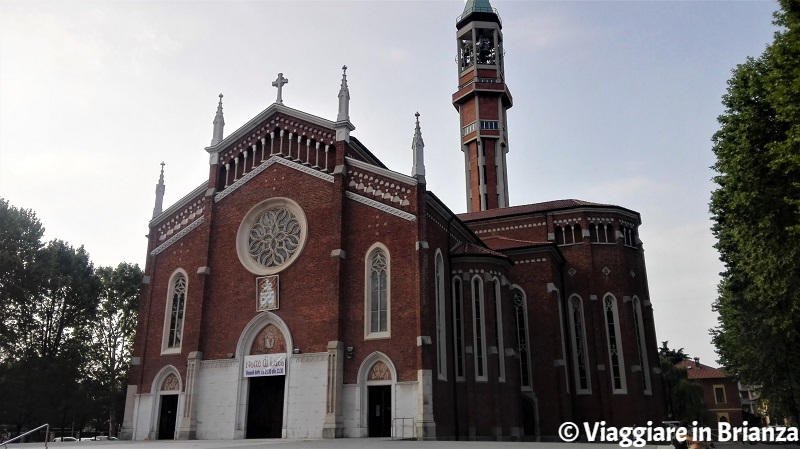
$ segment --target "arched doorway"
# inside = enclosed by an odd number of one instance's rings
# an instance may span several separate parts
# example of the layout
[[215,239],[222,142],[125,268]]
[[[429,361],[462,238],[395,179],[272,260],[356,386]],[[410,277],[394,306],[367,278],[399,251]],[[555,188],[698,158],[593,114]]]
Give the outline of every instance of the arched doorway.
[[377,352],[367,357],[362,363],[359,372],[359,381],[361,385],[362,405],[362,421],[367,430],[366,437],[392,437],[392,422],[395,400],[394,387],[396,380],[396,370],[390,360],[383,353]]
[[286,349],[286,342],[281,331],[273,324],[268,324],[261,330],[252,343],[249,356],[245,358],[245,374],[249,378],[246,438],[282,438],[283,418],[284,398],[286,383],[285,367],[287,362]]
[[175,439],[176,431],[178,423],[178,410],[180,394],[182,390],[180,373],[171,365],[165,367],[155,376],[153,384],[154,394],[154,404],[153,425],[155,432],[154,436],[151,432],[150,438],[161,440],[170,440]]

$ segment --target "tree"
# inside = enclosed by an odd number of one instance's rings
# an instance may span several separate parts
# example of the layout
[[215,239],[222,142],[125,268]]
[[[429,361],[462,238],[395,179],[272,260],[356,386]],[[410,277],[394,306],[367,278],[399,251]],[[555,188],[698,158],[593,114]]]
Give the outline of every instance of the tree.
[[719,117],[720,129],[713,137],[713,150],[717,157],[715,182],[720,186],[712,193],[710,208],[714,220],[713,231],[718,240],[716,247],[725,266],[714,308],[719,314],[719,325],[711,331],[720,359],[728,373],[751,385],[762,385],[761,394],[770,404],[796,419],[800,408],[800,316],[800,205],[800,52],[800,2],[780,0],[781,9],[775,15],[775,24],[780,27],[773,42],[759,58],[750,58],[734,70],[723,100],[726,111]]
[[677,350],[668,348],[668,341],[663,341],[659,350],[660,366],[662,373],[662,381],[666,416],[672,420],[690,422],[694,421],[710,423],[709,414],[703,400],[703,390],[702,385],[693,382],[688,379],[688,373],[686,369],[676,367],[677,363],[689,359],[689,355],[684,352],[684,347]]
[[90,330],[91,342],[87,373],[92,382],[95,398],[101,403],[104,415],[108,418],[109,435],[113,436],[115,432],[117,417],[124,406],[125,392],[127,381],[128,361],[130,357],[135,329],[139,294],[143,273],[136,264],[121,263],[116,268],[102,267],[97,270],[102,286],[97,316]]
[[41,240],[44,229],[33,211],[13,207],[5,200],[0,197],[0,312],[3,316],[0,325],[0,362],[16,356],[13,351],[15,342],[20,338],[17,323],[21,307],[35,296],[38,289],[38,283],[33,268],[37,256],[42,246]]
[[670,349],[668,346],[668,341],[663,341],[661,346],[659,349],[659,355],[660,357],[668,359],[673,366],[683,360],[687,360],[691,357],[686,353],[684,351],[684,347],[677,350]]

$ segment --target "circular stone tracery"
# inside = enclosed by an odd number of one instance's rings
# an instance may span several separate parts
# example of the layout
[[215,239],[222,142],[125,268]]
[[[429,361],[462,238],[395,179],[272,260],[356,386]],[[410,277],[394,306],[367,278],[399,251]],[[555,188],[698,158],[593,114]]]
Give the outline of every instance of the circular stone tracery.
[[302,235],[300,221],[287,209],[283,208],[266,210],[252,226],[249,233],[249,254],[256,263],[265,267],[278,267],[289,261],[291,257],[300,247]]
[[276,274],[291,265],[299,256],[302,251],[307,235],[307,223],[305,214],[298,204],[287,198],[271,198],[258,204],[247,213],[240,224],[236,240],[237,255],[243,266],[249,271],[259,276]]

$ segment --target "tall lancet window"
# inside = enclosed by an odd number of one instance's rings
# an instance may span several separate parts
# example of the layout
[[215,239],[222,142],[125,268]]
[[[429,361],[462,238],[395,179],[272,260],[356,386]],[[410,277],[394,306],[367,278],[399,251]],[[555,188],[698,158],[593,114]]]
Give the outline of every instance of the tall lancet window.
[[571,334],[574,372],[576,389],[579,394],[591,394],[591,386],[589,378],[588,358],[581,297],[574,295],[569,298],[569,318]]
[[176,273],[171,279],[166,306],[164,337],[162,347],[162,352],[179,352],[182,343],[184,318],[188,284],[186,276],[181,270]]
[[389,278],[390,262],[388,250],[382,245],[376,244],[372,250],[368,252],[368,256],[366,260],[366,277],[367,281],[366,296],[366,338],[390,338],[390,293]]
[[518,288],[514,288],[513,293],[513,303],[515,311],[517,342],[517,349],[520,355],[521,382],[521,388],[525,390],[531,390],[530,351],[526,299],[525,294]]
[[623,349],[620,337],[619,320],[616,299],[613,295],[607,294],[604,298],[604,311],[607,333],[607,339],[609,356],[610,370],[613,392],[616,394],[627,393],[626,387],[624,367]]
[[460,278],[454,277],[452,283],[453,318],[454,344],[454,357],[455,375],[457,380],[465,380],[465,355],[464,332],[463,309],[463,303],[462,282]]
[[435,277],[436,323],[437,353],[438,378],[446,380],[447,376],[446,359],[446,327],[444,276],[443,269],[443,258],[441,252],[437,251],[435,259]]
[[637,348],[639,357],[639,361],[643,376],[643,386],[644,394],[648,395],[651,394],[650,379],[650,371],[646,348],[646,342],[642,314],[640,298],[634,296],[632,301],[634,316],[634,324],[637,342]]
[[479,276],[475,276],[472,280],[473,323],[474,348],[476,376],[476,380],[487,380],[486,342],[485,327],[484,299],[483,296],[483,283]]

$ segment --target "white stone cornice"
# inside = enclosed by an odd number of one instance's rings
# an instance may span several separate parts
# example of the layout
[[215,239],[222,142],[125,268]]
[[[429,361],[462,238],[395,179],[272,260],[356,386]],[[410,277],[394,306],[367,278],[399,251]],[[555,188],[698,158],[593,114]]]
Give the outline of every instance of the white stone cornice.
[[199,196],[206,190],[209,183],[205,182],[196,188],[177,202],[152,219],[149,223],[149,227],[153,227],[160,222],[174,214],[197,198]]
[[373,165],[348,157],[346,157],[346,162],[354,167],[375,173],[409,185],[416,186],[418,182],[415,178],[390,170]]
[[200,217],[176,234],[154,249],[150,254],[152,256],[156,255],[163,251],[183,237],[203,223],[204,219]]
[[319,126],[330,130],[334,130],[335,122],[316,116],[276,103],[274,103],[268,107],[244,125],[215,145],[204,148],[209,153],[217,153],[231,145],[250,135],[255,127],[274,114],[281,113]]
[[417,218],[414,214],[408,213],[379,202],[354,193],[349,191],[345,192],[347,198],[351,199],[366,205],[406,220],[413,221]]
[[230,185],[221,192],[215,195],[214,201],[218,202],[272,165],[277,163],[310,175],[326,181],[332,183],[334,182],[334,176],[292,161],[288,160],[276,155],[271,157],[243,176],[234,183]]

